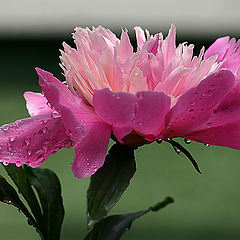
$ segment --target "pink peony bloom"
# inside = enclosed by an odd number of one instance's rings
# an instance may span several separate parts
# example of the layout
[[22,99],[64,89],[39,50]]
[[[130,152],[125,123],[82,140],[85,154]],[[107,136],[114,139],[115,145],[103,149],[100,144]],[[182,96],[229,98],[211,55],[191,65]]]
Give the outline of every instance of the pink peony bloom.
[[240,149],[240,144],[238,140],[240,135],[240,101],[239,70],[240,62],[239,51],[239,44],[232,40],[228,43],[228,38],[219,39],[204,53],[204,47],[200,52],[199,56],[193,56],[193,45],[181,44],[176,47],[175,39],[176,31],[173,24],[165,40],[161,33],[151,36],[148,31],[144,32],[140,27],[135,27],[138,49],[134,52],[126,30],[122,32],[120,40],[111,31],[101,27],[90,29],[76,28],[74,35],[76,49],[71,47],[64,43],[64,49],[61,53],[62,68],[66,78],[66,84],[62,83],[50,73],[37,68],[39,83],[42,88],[43,94],[28,92],[24,94],[31,118],[23,119],[11,124],[5,125],[0,128],[0,160],[4,163],[14,163],[18,166],[25,164],[34,167],[41,165],[50,154],[54,154],[59,148],[75,147],[75,157],[72,167],[75,177],[84,178],[93,174],[103,165],[105,158],[110,137],[122,144],[133,146],[138,146],[160,139],[166,139],[180,137],[204,143]]

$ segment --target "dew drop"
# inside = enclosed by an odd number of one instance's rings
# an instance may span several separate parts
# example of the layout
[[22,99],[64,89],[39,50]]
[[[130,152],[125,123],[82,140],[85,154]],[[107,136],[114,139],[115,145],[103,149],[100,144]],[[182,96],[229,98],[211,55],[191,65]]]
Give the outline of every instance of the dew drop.
[[184,141],[186,144],[190,144],[192,141],[193,140],[187,139],[185,137]]
[[211,145],[209,144],[205,144],[204,143],[205,147],[209,147]]
[[160,138],[155,140],[157,141],[156,142],[159,144],[160,144],[164,141]]
[[41,123],[43,124],[45,124],[49,121],[47,120],[42,120]]
[[30,138],[29,136],[24,139],[24,143],[27,147],[29,145],[31,141],[31,136]]
[[72,136],[72,134],[71,130],[67,129],[66,131],[66,135],[71,136]]
[[22,165],[22,163],[16,163],[17,168],[18,167],[21,167]]
[[9,162],[7,161],[3,161],[3,165],[6,166],[10,165],[9,164]]
[[54,111],[51,113],[51,117],[55,119],[62,117],[61,116],[61,114],[59,112],[55,111]]
[[33,224],[31,220],[29,218],[27,221],[28,225],[32,226]]
[[17,136],[13,137],[10,137],[9,140],[10,141],[12,142],[16,140],[17,138]]
[[143,122],[139,122],[137,123],[139,126],[143,126],[145,124]]
[[210,96],[212,95],[212,90],[209,89],[206,93],[209,97]]
[[177,154],[180,154],[181,152],[181,150],[177,148],[175,150]]
[[10,153],[11,152],[13,148],[11,142],[8,142],[7,145],[7,149]]
[[28,149],[27,151],[27,155],[30,156],[32,153],[31,149]]
[[190,105],[192,106],[196,105],[197,101],[198,100],[195,100],[191,102]]
[[8,126],[3,126],[3,128],[1,128],[5,131],[8,131],[9,130],[9,126],[7,125]]

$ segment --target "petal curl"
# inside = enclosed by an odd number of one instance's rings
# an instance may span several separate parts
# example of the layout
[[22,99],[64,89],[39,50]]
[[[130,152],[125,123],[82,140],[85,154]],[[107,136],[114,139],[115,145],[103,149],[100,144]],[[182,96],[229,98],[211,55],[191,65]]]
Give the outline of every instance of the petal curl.
[[138,26],[137,26],[135,27],[134,28],[136,34],[137,44],[137,45],[139,48],[143,48],[142,47],[146,41],[145,33],[144,32],[142,28]]
[[[80,97],[76,96],[61,82],[50,73],[37,68],[37,70],[39,77],[39,82],[48,101],[61,115],[67,132],[71,138],[74,142],[78,142],[86,133],[85,125],[89,122],[95,121],[97,118],[93,112]],[[102,121],[99,118],[98,121]]]
[[226,37],[218,38],[206,51],[204,55],[204,59],[206,59],[212,56],[218,55],[218,61],[222,61],[226,52],[228,47],[229,38],[228,36]]
[[55,154],[57,150],[64,147],[67,148],[71,147],[71,139],[66,135],[65,130],[61,118],[56,119],[52,117],[51,113],[49,113],[44,115],[18,120],[16,122],[2,126],[0,129],[0,162],[3,162],[5,164],[11,163],[15,163],[17,166],[21,166],[22,164],[26,164],[32,167],[37,167],[44,163],[50,154]]
[[51,112],[53,112],[53,110],[52,108],[48,106],[47,102],[48,102],[46,98],[40,93],[29,92],[25,92],[24,95],[24,97],[26,101],[26,105],[29,113],[31,117],[37,116],[38,115],[42,115]]
[[110,139],[111,130],[107,124],[103,123],[94,123],[89,126],[86,136],[80,142],[76,144],[75,149],[75,158],[72,167],[73,172],[75,177],[80,178],[85,178],[90,176],[96,172],[98,168],[102,167],[103,163],[104,163],[107,151],[108,144]]
[[186,135],[191,132],[193,132],[210,118],[214,110],[220,103],[223,99],[225,95],[234,85],[235,81],[235,76],[229,71],[223,70],[211,75],[201,82],[195,87],[189,90],[179,98],[175,106],[171,109],[166,118],[166,128],[165,137],[177,137]]
[[111,132],[111,126],[103,122],[95,113],[91,107],[81,98],[72,94],[70,90],[50,73],[37,69],[40,79],[40,83],[45,95],[49,102],[61,115],[67,134],[75,143],[75,159],[72,168],[75,176],[79,178],[84,178],[94,174],[97,169],[103,165]]

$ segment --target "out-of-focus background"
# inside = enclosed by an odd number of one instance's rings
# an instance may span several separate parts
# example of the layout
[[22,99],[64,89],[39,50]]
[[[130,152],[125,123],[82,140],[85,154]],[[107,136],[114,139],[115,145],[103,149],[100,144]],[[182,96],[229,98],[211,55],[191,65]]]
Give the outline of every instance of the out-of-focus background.
[[[140,1],[132,0],[113,1],[107,0],[90,0],[86,1],[74,0],[63,1],[55,0],[10,0],[6,1],[0,0],[0,79],[1,83],[0,92],[0,125],[28,116],[22,95],[25,90],[41,91],[38,85],[34,67],[38,66],[52,72],[63,81],[59,65],[59,50],[63,41],[73,45],[70,34],[76,26],[88,27],[101,25],[110,28],[119,36],[122,27],[128,27],[132,41],[135,45],[135,40],[132,29],[136,24],[148,29],[152,33],[163,32],[165,36],[172,22],[176,24],[178,42],[186,41],[196,45],[196,55],[203,44],[206,48],[218,37],[228,35],[239,38],[240,0],[214,0],[210,1],[174,0],[163,1],[157,0]],[[146,208],[169,195],[175,198],[175,203],[158,213],[152,213],[143,217],[135,222],[130,232],[126,233],[122,239],[128,240],[155,239],[173,240],[188,239],[200,240],[205,239],[231,240],[240,238],[240,192],[239,188],[240,176],[240,151],[211,146],[207,148],[201,144],[195,143],[186,146],[196,159],[201,167],[203,175],[197,174],[184,156],[178,156],[168,144],[164,143],[160,145],[154,144],[140,148],[136,153],[137,163],[137,172],[127,190],[118,204],[113,208],[112,213],[124,213],[137,211]],[[77,239],[82,239],[86,232],[86,199],[85,194],[90,179],[79,180],[73,177],[70,165],[73,159],[73,150],[61,150],[55,156],[51,156],[43,167],[47,167],[56,172],[61,181],[66,213],[62,231],[62,240]],[[0,239],[9,240],[15,239],[22,240],[34,240],[40,239],[34,229],[28,226],[23,215],[10,206],[0,204]],[[0,174],[6,175],[3,169],[0,165]]]

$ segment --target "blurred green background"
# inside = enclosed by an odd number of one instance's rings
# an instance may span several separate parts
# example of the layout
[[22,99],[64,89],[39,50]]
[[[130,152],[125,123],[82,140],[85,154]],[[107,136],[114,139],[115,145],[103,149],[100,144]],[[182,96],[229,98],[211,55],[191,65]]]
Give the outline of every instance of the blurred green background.
[[[154,143],[150,145],[141,147],[136,153],[137,171],[129,187],[117,205],[112,209],[111,213],[127,213],[145,209],[161,200],[167,196],[171,196],[175,199],[175,203],[156,213],[151,213],[137,220],[133,225],[131,230],[124,235],[122,239],[128,240],[139,239],[162,239],[167,240],[192,239],[196,240],[209,239],[227,240],[240,239],[240,191],[238,187],[240,180],[240,152],[235,150],[211,146],[207,148],[203,144],[195,143],[186,146],[198,162],[202,171],[202,176],[197,173],[186,158],[181,153],[179,157],[168,143],[159,144]],[[68,38],[31,38],[15,40],[5,39],[0,40],[0,55],[1,76],[0,99],[0,125],[28,116],[23,95],[24,91],[40,91],[34,69],[37,66],[50,71],[63,80],[58,63],[59,48],[64,40],[71,44],[73,42]],[[70,165],[73,160],[74,151],[70,150],[61,150],[55,155],[50,157],[42,167],[46,167],[56,172],[61,182],[66,214],[62,230],[62,240],[77,239],[81,240],[86,233],[86,195],[89,179],[78,180],[73,176]],[[34,240],[39,238],[33,227],[28,226],[25,217],[13,207],[0,203],[0,239],[9,240],[15,239],[22,240]],[[185,36],[180,35],[178,42],[187,40],[196,45],[196,55],[201,45],[208,46],[213,39]],[[0,166],[0,174],[6,175],[2,166]],[[184,143],[179,138],[179,142]]]

